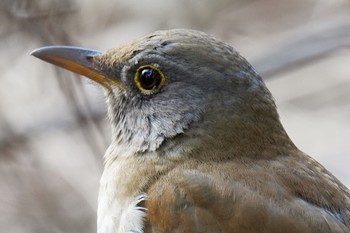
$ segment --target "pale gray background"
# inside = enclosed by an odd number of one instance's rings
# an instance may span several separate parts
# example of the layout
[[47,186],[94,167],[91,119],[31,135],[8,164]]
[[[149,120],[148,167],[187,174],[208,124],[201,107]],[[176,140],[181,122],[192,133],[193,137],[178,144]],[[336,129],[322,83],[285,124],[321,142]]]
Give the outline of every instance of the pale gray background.
[[98,86],[29,56],[31,50],[45,45],[58,44],[74,45],[102,50],[114,47],[123,41],[143,35],[159,29],[182,28],[191,28],[208,32],[229,43],[251,62],[261,74],[276,99],[283,124],[291,137],[298,147],[322,163],[349,187],[350,183],[350,73],[350,2],[346,0],[224,0],[220,1],[200,0],[127,0],[123,1],[45,0],[3,0],[0,4],[0,156],[0,232],[13,233],[95,232],[96,204],[99,177],[103,167],[102,156],[109,143],[110,132],[105,114],[106,110],[101,90]]

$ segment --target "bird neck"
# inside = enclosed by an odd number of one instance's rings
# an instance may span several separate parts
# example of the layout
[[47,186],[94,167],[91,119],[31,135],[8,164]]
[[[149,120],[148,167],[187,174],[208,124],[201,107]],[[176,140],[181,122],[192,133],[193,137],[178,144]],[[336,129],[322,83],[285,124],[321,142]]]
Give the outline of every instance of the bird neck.
[[298,150],[289,137],[281,124],[273,99],[269,98],[256,99],[251,99],[252,102],[236,103],[234,108],[224,108],[220,109],[216,112],[210,110],[210,115],[206,116],[201,123],[196,126],[199,131],[205,124],[205,133],[201,134],[202,139],[197,141],[200,143],[197,145],[196,150],[202,150],[205,154],[217,151],[226,151],[221,155],[216,155],[218,159],[225,159],[233,157],[256,157],[265,158],[291,154],[290,150]]

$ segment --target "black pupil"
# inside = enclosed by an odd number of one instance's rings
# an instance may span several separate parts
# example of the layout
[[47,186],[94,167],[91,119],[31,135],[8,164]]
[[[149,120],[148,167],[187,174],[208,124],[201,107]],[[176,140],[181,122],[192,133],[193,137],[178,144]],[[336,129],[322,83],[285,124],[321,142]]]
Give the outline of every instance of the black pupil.
[[158,72],[155,70],[151,68],[144,68],[143,70],[142,68],[139,78],[139,80],[142,87],[143,88],[147,90],[152,90],[152,89],[160,84],[161,78]]

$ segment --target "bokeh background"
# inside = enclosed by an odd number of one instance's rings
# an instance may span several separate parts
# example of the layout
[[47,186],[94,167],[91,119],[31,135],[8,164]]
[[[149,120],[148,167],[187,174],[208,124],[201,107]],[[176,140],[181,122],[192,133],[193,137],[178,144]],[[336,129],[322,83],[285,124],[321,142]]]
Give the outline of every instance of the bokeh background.
[[350,2],[346,0],[223,0],[219,1],[203,0],[129,0],[101,1],[73,0],[1,0],[0,5],[0,217],[0,232],[13,233],[46,233],[95,232],[96,204],[99,178],[103,168],[102,156],[110,141],[110,131],[106,117],[106,108],[101,90],[98,86],[30,56],[31,50],[42,46],[56,44],[73,45],[103,50],[114,47],[122,42],[160,29],[189,28],[205,31],[229,43],[251,62],[260,73],[276,99],[282,122],[290,136],[298,147],[321,162],[350,188],[350,21]]

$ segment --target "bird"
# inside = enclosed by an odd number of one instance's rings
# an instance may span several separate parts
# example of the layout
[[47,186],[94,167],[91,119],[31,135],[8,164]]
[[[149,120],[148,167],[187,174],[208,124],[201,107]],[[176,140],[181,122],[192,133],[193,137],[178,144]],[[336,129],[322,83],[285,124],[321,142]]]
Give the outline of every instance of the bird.
[[155,32],[127,42],[105,52],[70,46],[50,46],[37,49],[32,52],[33,56],[86,77],[100,84],[105,95],[112,134],[111,143],[104,156],[104,169],[100,182],[97,215],[97,233],[217,233],[278,233],[327,233],[350,232],[350,193],[347,187],[317,161],[297,148],[286,132],[280,120],[274,99],[261,77],[248,61],[232,47],[211,35],[199,31],[186,29],[169,29]]

